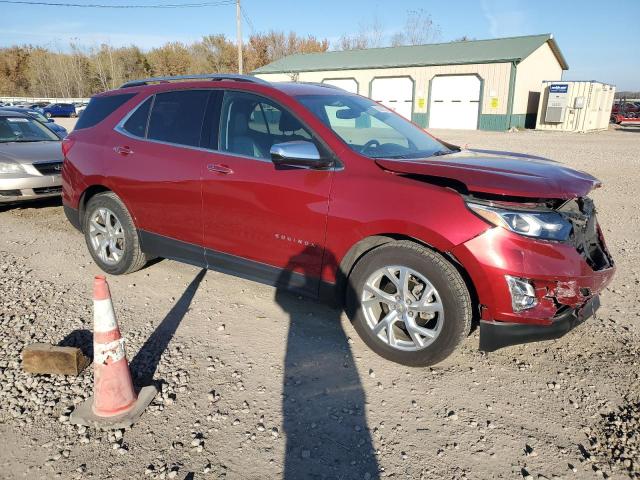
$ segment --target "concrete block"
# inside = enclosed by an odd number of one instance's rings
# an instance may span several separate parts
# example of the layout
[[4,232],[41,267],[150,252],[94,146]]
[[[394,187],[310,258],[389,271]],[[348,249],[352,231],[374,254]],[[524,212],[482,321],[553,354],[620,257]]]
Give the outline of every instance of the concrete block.
[[157,390],[155,386],[147,386],[142,388],[138,394],[138,399],[130,410],[120,415],[109,417],[101,417],[96,415],[93,411],[93,397],[79,404],[71,414],[70,419],[70,424],[84,425],[105,430],[129,428],[139,419],[153,399],[157,395]]
[[80,374],[90,363],[90,360],[84,356],[81,350],[76,347],[63,347],[40,343],[27,346],[22,352],[23,369],[28,373],[41,374],[76,375]]

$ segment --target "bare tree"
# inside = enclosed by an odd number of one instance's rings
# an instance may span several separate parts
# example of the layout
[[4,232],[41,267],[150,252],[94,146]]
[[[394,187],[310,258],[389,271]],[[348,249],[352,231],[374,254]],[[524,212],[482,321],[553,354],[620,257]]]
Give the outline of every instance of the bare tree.
[[108,90],[111,83],[109,72],[108,58],[111,47],[105,44],[102,44],[99,49],[93,51],[93,64],[95,72],[95,75],[99,85],[99,89],[103,91]]
[[395,46],[428,44],[439,40],[441,36],[440,28],[433,20],[430,14],[423,9],[407,11],[407,17],[403,29],[390,35],[389,40],[385,42],[385,29],[381,21],[375,16],[371,24],[361,24],[358,33],[354,35],[342,35],[337,44],[337,48],[341,50],[346,50],[370,48],[374,48],[388,45]]
[[271,62],[291,54],[300,53],[309,53],[326,51],[329,45],[327,40],[320,40],[313,36],[302,37],[293,32],[286,34],[282,32],[271,31],[265,34],[255,34],[250,37],[245,53],[247,65],[254,69]]
[[359,28],[357,33],[353,35],[349,35],[343,34],[338,41],[337,48],[340,50],[350,50],[372,48],[382,47],[385,43],[385,31],[384,26],[377,15],[372,18],[371,23],[360,23]]
[[405,35],[401,32],[396,32],[391,36],[390,45],[394,47],[401,46],[405,44]]
[[202,73],[211,72],[221,73],[222,72],[232,72],[237,71],[237,53],[235,47],[224,35],[209,35],[204,37],[201,41],[192,45],[193,55],[192,65],[194,69]]
[[171,42],[160,47],[152,49],[148,55],[149,62],[154,75],[181,75],[190,73],[191,65],[191,58],[189,50],[182,42]]
[[29,93],[39,96],[50,97],[53,93],[52,88],[51,73],[48,64],[48,60],[50,57],[50,53],[41,48],[36,48],[31,50],[29,56],[29,68],[28,66],[30,83]]
[[396,34],[395,41],[397,45],[419,45],[431,43],[438,41],[441,37],[441,31],[439,26],[435,24],[430,14],[423,9],[411,10],[407,11],[407,16],[403,31]]

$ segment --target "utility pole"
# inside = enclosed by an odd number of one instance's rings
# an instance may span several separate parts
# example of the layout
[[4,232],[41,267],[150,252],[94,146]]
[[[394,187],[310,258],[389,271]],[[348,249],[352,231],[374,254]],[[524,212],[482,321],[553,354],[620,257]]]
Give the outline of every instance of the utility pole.
[[241,11],[240,0],[236,0],[236,20],[237,40],[238,62],[238,73],[241,74],[243,73],[243,64],[242,43],[241,20]]

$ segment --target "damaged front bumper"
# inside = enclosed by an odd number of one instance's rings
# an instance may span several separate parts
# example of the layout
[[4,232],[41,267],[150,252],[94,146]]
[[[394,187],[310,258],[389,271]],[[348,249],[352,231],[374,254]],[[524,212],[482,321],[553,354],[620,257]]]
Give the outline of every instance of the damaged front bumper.
[[[489,351],[515,344],[559,338],[593,314],[599,305],[599,295],[610,282],[615,272],[615,268],[603,241],[598,242],[608,261],[604,266],[594,264],[592,258],[575,245],[568,242],[552,242],[526,238],[497,226],[454,248],[451,253],[464,267],[474,284],[480,308],[480,349]],[[511,293],[505,276],[517,277],[531,284],[535,300],[530,308],[515,311]]]
[[594,315],[600,305],[599,296],[595,295],[580,308],[574,309],[567,309],[562,313],[553,318],[548,326],[518,323],[489,321],[481,320],[480,325],[480,338],[479,349],[488,353],[508,346],[538,341],[558,339],[583,322]]

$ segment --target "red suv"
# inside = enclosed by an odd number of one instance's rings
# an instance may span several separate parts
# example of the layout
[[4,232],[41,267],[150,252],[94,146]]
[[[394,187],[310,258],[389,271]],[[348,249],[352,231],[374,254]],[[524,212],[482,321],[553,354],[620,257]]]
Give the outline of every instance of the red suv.
[[327,85],[296,83],[271,83],[252,77],[229,75],[155,78],[127,83],[119,89],[95,96],[64,143],[63,196],[66,217],[84,233],[91,256],[107,274],[125,274],[139,269],[153,257],[165,257],[234,274],[312,296],[336,300],[346,310],[360,336],[375,352],[392,361],[413,366],[431,365],[447,357],[469,333],[475,320],[480,322],[480,348],[488,352],[511,344],[558,338],[591,315],[599,305],[598,294],[611,280],[615,267],[603,239],[588,192],[600,185],[594,177],[539,157],[494,151],[464,150],[440,140],[376,102]]

